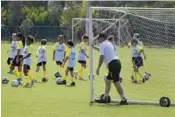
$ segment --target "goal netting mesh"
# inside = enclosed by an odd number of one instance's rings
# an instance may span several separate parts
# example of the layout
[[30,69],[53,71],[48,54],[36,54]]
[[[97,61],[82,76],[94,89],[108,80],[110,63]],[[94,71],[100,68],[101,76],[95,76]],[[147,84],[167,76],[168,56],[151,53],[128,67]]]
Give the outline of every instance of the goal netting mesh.
[[[99,42],[98,38],[98,34],[102,32],[106,33],[108,35],[113,35],[115,38],[115,42],[118,48],[117,53],[120,59],[122,64],[122,68],[121,75],[123,78],[123,85],[126,97],[130,99],[145,100],[154,100],[158,101],[160,97],[164,96],[168,96],[170,99],[175,101],[175,71],[174,73],[175,67],[175,9],[161,8],[128,8],[106,7],[91,7],[91,10],[93,10],[92,19],[76,19],[75,22],[73,37],[74,41],[77,41],[78,37],[76,37],[82,30],[82,35],[85,31],[85,23],[87,20],[93,24],[89,25],[92,26],[92,33],[90,33],[95,41],[98,47]],[[148,71],[152,74],[149,81],[145,83],[140,85],[132,84],[131,81],[132,68],[131,57],[131,48],[127,48],[128,43],[132,38],[134,33],[139,33],[140,37],[140,41],[142,41],[145,47],[147,58],[144,62]],[[95,98],[104,92],[104,82],[103,78],[106,73],[106,69],[105,65],[100,71],[100,76],[95,76],[95,80],[93,80],[91,87],[91,97]],[[93,65],[90,64],[89,67],[94,69],[91,72],[95,73],[98,61],[99,55],[98,51],[93,51],[93,57],[89,60],[93,60]],[[113,86],[110,94],[112,98],[120,99],[114,87]]]

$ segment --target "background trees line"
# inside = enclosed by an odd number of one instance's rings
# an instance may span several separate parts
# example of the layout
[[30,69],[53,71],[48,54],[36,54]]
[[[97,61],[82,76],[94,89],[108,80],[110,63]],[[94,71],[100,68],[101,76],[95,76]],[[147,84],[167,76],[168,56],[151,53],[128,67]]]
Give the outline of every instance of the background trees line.
[[[85,13],[86,8],[85,1],[70,1],[72,2],[66,1],[49,1],[51,2],[45,1],[2,1],[1,4],[1,20],[2,25],[11,26],[21,26],[28,25],[32,26],[36,25],[43,26],[71,26],[71,22],[72,18],[77,17],[85,17],[86,11]],[[90,4],[93,6],[107,6],[126,7],[124,6],[133,7],[165,7],[170,8],[175,7],[175,2],[173,1],[164,2],[160,1],[134,2],[127,2],[123,1],[119,2],[115,1],[94,1]],[[66,6],[67,10],[64,9]]]

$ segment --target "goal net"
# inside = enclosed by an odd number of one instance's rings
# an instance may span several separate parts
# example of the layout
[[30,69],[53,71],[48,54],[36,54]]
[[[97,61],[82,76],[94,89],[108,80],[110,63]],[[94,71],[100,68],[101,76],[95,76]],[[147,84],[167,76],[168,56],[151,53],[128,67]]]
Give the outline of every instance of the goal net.
[[[174,71],[175,67],[175,61],[174,63],[175,55],[175,9],[163,8],[132,8],[102,7],[91,7],[88,21],[89,23],[89,35],[91,40],[90,43],[95,40],[99,45],[98,35],[101,31],[108,35],[112,35],[115,37],[115,41],[118,48],[117,53],[120,59],[122,64],[122,68],[121,75],[123,78],[123,85],[126,97],[130,99],[145,100],[154,100],[158,101],[160,97],[165,96],[169,97],[175,101],[175,77],[174,79],[175,73]],[[148,71],[152,74],[149,81],[141,85],[132,84],[131,81],[132,68],[131,57],[131,48],[127,48],[128,43],[133,37],[134,33],[139,33],[140,37],[140,41],[142,41],[145,47],[147,58],[144,62]],[[90,71],[90,101],[93,102],[96,97],[104,93],[104,86],[105,86],[103,78],[106,73],[106,67],[101,68],[100,72],[100,76],[96,76],[93,78],[98,63],[99,53],[90,47],[90,59],[89,63]],[[117,96],[116,89],[112,87],[112,90],[110,94],[112,98],[119,99],[119,96]],[[93,15],[91,12],[93,9]]]
[[[117,20],[119,19],[104,19],[96,18],[98,19],[92,19],[93,23],[92,25],[93,35],[97,36],[97,35],[108,27],[110,26],[111,26],[107,31],[109,35],[110,34],[114,36],[116,43],[116,44],[120,43],[120,40],[118,40],[118,35],[121,35],[116,33],[120,33],[118,29],[118,26],[120,25],[112,25],[111,27],[112,22],[113,23],[115,24],[116,21]],[[90,22],[88,18],[73,18],[72,21],[72,41],[76,43],[79,43],[81,40],[81,36],[86,33],[86,23]],[[126,26],[125,28],[124,25],[129,21],[126,19],[121,19],[120,20],[120,21],[125,22],[124,24],[119,27],[122,28],[122,29],[127,31],[128,30]],[[124,40],[126,41],[126,40],[130,38],[128,36],[128,38]],[[98,40],[97,39],[96,44],[98,44]]]

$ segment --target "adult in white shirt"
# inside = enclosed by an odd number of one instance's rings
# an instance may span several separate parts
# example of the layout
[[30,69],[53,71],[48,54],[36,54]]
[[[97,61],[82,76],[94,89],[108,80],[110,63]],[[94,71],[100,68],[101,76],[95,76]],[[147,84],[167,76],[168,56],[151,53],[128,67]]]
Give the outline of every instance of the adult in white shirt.
[[100,54],[99,63],[97,68],[96,70],[96,74],[99,75],[100,69],[101,66],[103,62],[105,63],[107,67],[109,72],[108,71],[108,75],[106,79],[106,80],[105,84],[106,82],[105,92],[103,96],[100,100],[96,100],[96,102],[105,103],[106,103],[108,99],[106,98],[108,98],[111,87],[112,80],[121,98],[121,100],[120,104],[125,105],[127,104],[127,101],[124,95],[124,92],[122,87],[120,83],[120,78],[121,64],[118,56],[115,55],[117,54],[115,54],[113,45],[108,39],[105,34],[102,33],[100,34],[99,35],[100,40],[102,40],[102,44],[101,42],[99,50]]

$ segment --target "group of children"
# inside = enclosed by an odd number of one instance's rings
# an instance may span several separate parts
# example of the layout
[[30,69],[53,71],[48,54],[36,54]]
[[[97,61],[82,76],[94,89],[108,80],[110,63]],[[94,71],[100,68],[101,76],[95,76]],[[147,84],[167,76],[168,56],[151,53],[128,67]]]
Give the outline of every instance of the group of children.
[[[43,77],[48,81],[48,77],[46,67],[47,60],[46,51],[46,47],[47,41],[46,39],[42,39],[40,45],[37,50],[37,63],[36,68],[35,75],[33,78],[30,71],[32,62],[33,48],[32,44],[35,42],[35,38],[31,35],[26,36],[25,38],[21,33],[17,32],[19,33],[13,33],[12,35],[12,39],[10,53],[8,58],[7,63],[10,67],[8,74],[12,74],[15,75],[19,83],[21,84],[22,78],[24,78],[24,85],[25,87],[32,86],[37,80],[40,67],[42,67],[44,72],[44,76]],[[74,43],[70,40],[68,40],[65,44],[64,41],[64,36],[62,35],[58,35],[57,40],[53,47],[53,61],[55,61],[57,66],[57,71],[55,74],[56,78],[57,77],[61,76],[60,73],[68,61],[68,65],[66,69],[65,68],[65,73],[62,77],[63,81],[58,84],[67,84],[67,80],[69,72],[70,72],[71,78],[71,82],[70,86],[75,86],[75,80],[77,79],[81,80],[85,80],[83,77],[84,70],[86,69],[86,61],[89,57],[87,54],[87,45],[89,38],[86,34],[82,36],[82,41],[79,45],[78,58],[78,63],[80,63],[80,66],[76,73],[75,69],[76,56],[76,51],[74,47]],[[143,43],[137,39],[139,39],[139,33],[135,33],[129,45],[130,46],[132,47],[132,56],[133,70],[131,78],[132,78],[132,82],[136,83],[139,82],[144,82],[140,79],[139,78],[141,69],[146,72],[144,73],[150,76],[150,75],[146,70],[143,64],[142,53],[143,53],[145,59],[147,58],[146,57],[143,50]],[[108,40],[113,44],[115,52],[116,52],[116,47],[114,43],[114,37],[110,36],[109,35]],[[22,65],[23,67],[23,74],[22,71]],[[100,49],[96,48],[94,48],[98,50]],[[14,68],[17,67],[17,69]]]
[[[46,51],[46,47],[47,41],[46,39],[42,39],[40,45],[37,50],[37,56],[36,54],[37,59],[37,63],[36,68],[35,75],[33,78],[30,71],[32,62],[33,48],[32,44],[35,42],[35,38],[31,35],[29,35],[25,37],[20,33],[13,33],[12,36],[12,40],[10,52],[7,62],[10,67],[8,74],[12,74],[15,75],[20,85],[23,77],[24,81],[24,86],[27,87],[31,87],[36,81],[37,83],[38,73],[39,71],[41,66],[43,67],[44,75],[43,77],[48,81],[48,77],[46,67],[47,60]],[[67,68],[66,68],[64,76],[62,76],[63,81],[59,83],[62,84],[67,84],[67,80],[68,74],[70,71],[71,78],[71,82],[70,86],[75,86],[75,79],[78,78],[81,80],[86,80],[83,78],[83,74],[85,67],[86,69],[86,58],[90,58],[89,57],[86,53],[87,49],[87,43],[89,38],[87,35],[83,35],[81,44],[79,46],[78,61],[81,65],[78,71],[79,72],[74,71],[76,60],[76,52],[74,47],[74,43],[70,40],[68,40],[65,44],[64,41],[64,36],[60,34],[57,38],[57,42],[54,44],[53,49],[53,60],[55,61],[58,68],[57,71],[56,76],[60,75],[61,69],[63,69],[67,61],[68,63]],[[15,67],[19,68],[16,71]],[[23,74],[22,71],[22,65],[23,67]]]

